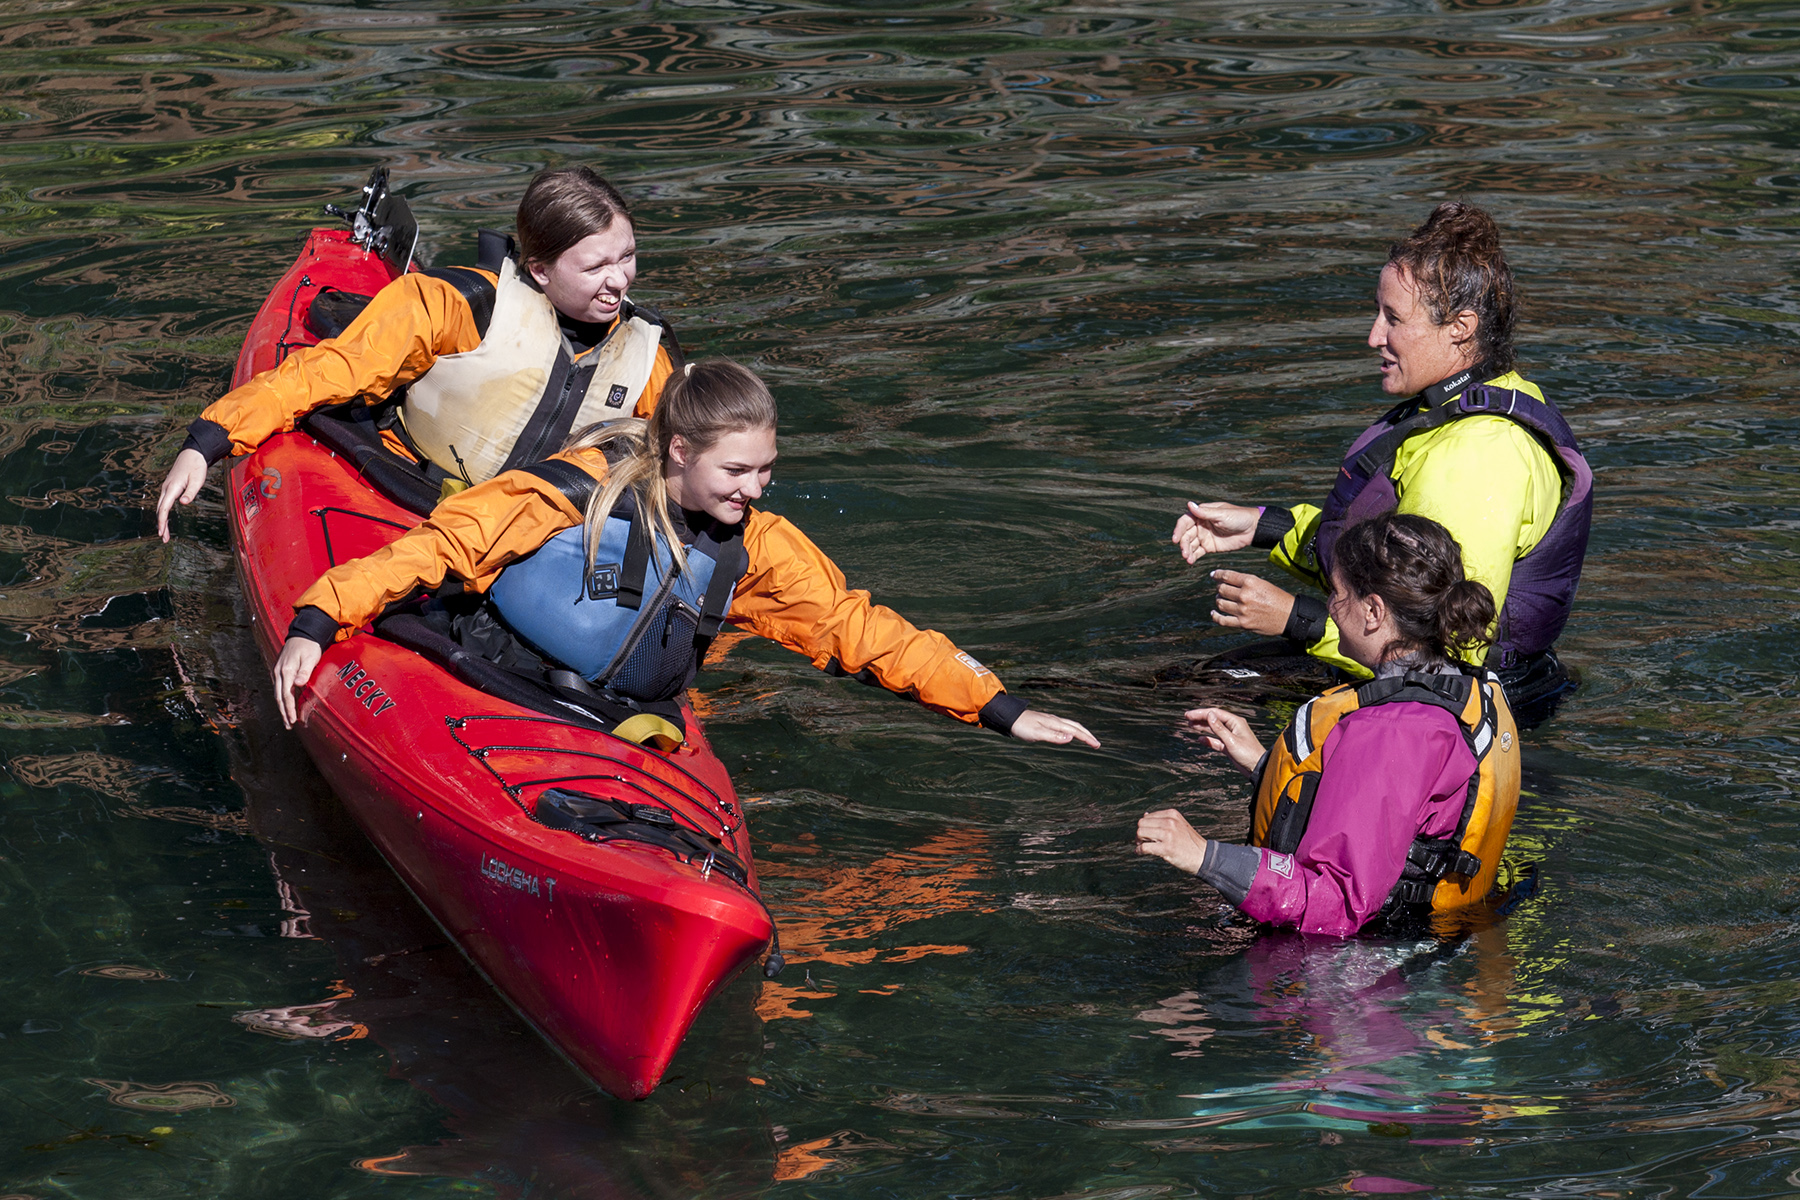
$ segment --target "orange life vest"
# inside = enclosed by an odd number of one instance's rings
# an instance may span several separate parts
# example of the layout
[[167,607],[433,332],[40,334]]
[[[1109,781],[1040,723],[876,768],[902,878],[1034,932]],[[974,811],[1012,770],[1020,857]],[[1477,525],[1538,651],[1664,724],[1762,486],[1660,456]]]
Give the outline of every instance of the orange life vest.
[[[1401,877],[1389,898],[1388,907],[1427,905],[1434,911],[1456,909],[1481,900],[1492,889],[1520,795],[1520,763],[1515,722],[1497,677],[1490,673],[1451,675],[1413,671],[1329,690],[1303,705],[1269,752],[1261,770],[1251,808],[1250,844],[1289,854],[1296,852],[1308,824],[1322,769],[1323,748],[1330,731],[1349,713],[1384,703],[1409,702],[1430,704],[1452,712],[1479,767],[1471,777],[1457,828],[1449,838],[1415,838]],[[1366,764],[1364,769],[1379,770],[1381,764]]]

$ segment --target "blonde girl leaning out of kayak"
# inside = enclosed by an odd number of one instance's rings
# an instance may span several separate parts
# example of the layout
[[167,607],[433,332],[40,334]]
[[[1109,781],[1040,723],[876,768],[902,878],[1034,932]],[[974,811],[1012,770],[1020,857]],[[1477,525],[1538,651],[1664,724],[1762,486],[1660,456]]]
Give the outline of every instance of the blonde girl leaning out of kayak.
[[1458,661],[1487,640],[1494,615],[1492,596],[1480,582],[1466,579],[1460,549],[1442,525],[1421,516],[1389,513],[1347,528],[1336,544],[1328,604],[1343,651],[1373,675],[1369,682],[1335,688],[1306,703],[1267,752],[1241,716],[1215,707],[1187,712],[1188,725],[1257,782],[1248,846],[1204,838],[1173,808],[1146,814],[1138,824],[1135,847],[1209,883],[1254,920],[1346,937],[1381,915],[1407,917],[1483,901],[1492,886],[1519,795],[1519,755],[1514,721],[1497,678]]
[[655,312],[632,303],[626,293],[637,277],[636,240],[630,212],[619,190],[585,166],[542,171],[529,184],[515,214],[517,241],[483,230],[477,268],[448,268],[405,273],[384,287],[338,335],[301,349],[211,404],[195,421],[162,486],[157,506],[158,536],[168,542],[171,510],[196,499],[211,465],[231,454],[248,454],[319,408],[356,401],[378,406],[405,396],[382,413],[383,448],[449,491],[550,455],[574,430],[605,418],[648,415],[681,356],[671,328]]
[[485,597],[480,610],[456,623],[464,647],[516,670],[534,664],[592,694],[635,705],[670,701],[690,683],[711,632],[721,619],[806,655],[819,669],[857,676],[949,716],[1030,741],[1099,743],[1076,721],[1031,709],[1006,692],[992,673],[938,632],[920,629],[846,584],[842,572],[788,520],[753,507],[770,481],[776,454],[776,408],[759,377],[732,361],[712,359],[673,378],[648,423],[629,419],[588,431],[550,461],[503,474],[444,500],[425,522],[375,554],[334,567],[301,597],[273,674],[280,712],[289,727],[300,717],[302,693],[328,643],[351,636],[392,602],[438,587],[451,574]]

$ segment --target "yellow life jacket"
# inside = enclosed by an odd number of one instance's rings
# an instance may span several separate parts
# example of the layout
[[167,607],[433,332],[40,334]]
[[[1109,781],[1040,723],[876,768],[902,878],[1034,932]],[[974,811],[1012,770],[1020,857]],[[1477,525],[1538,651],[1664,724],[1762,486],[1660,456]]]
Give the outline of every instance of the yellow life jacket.
[[440,356],[423,376],[409,386],[399,415],[410,445],[454,478],[473,484],[555,454],[569,434],[601,420],[630,416],[652,373],[662,332],[661,323],[645,319],[627,301],[606,340],[577,362],[570,360],[554,305],[521,277],[515,259],[500,263],[491,316],[479,345],[468,352]]
[[1251,806],[1250,844],[1292,855],[1297,850],[1308,824],[1322,769],[1323,747],[1333,727],[1350,713],[1384,703],[1417,702],[1441,707],[1455,715],[1479,769],[1472,775],[1455,834],[1445,838],[1415,838],[1405,868],[1388,901],[1388,907],[1427,905],[1433,911],[1453,910],[1483,899],[1492,888],[1520,794],[1520,764],[1515,723],[1498,678],[1492,673],[1451,675],[1411,671],[1329,690],[1303,705],[1265,758]]

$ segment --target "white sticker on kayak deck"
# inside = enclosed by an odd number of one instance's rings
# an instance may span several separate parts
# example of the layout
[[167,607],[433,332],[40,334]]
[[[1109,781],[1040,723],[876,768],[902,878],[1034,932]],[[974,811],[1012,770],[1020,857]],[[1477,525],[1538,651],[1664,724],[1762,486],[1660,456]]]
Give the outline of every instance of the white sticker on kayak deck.
[[984,676],[992,673],[980,663],[966,652],[958,651],[955,658],[969,668],[977,676]]
[[1265,856],[1265,863],[1271,871],[1286,879],[1291,879],[1293,875],[1293,858],[1289,855],[1268,852]]

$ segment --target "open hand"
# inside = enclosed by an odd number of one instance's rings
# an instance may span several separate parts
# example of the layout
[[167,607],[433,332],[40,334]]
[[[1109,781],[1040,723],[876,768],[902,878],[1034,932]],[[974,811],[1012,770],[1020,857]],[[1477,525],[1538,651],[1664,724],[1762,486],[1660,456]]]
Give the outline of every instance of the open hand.
[[1225,753],[1239,769],[1247,774],[1253,773],[1264,753],[1264,747],[1251,731],[1244,717],[1216,706],[1187,711],[1184,715],[1190,729],[1201,736],[1211,749]]
[[1211,573],[1218,586],[1212,617],[1214,623],[1224,627],[1239,628],[1268,636],[1283,635],[1294,604],[1294,594],[1258,577],[1230,570],[1216,570]]
[[272,670],[277,703],[285,728],[292,729],[298,718],[298,702],[296,694],[310,679],[322,657],[323,649],[317,642],[305,637],[289,637],[285,643]]
[[1198,872],[1204,860],[1207,844],[1179,811],[1171,808],[1148,813],[1139,820],[1136,833],[1136,853],[1157,856],[1186,873],[1193,874]]
[[1186,562],[1191,565],[1205,555],[1243,549],[1250,546],[1261,514],[1258,508],[1219,502],[1198,503],[1189,501],[1186,513],[1178,520],[1171,539],[1180,549]]
[[1100,743],[1083,725],[1072,720],[1037,710],[1027,709],[1016,720],[1011,729],[1011,736],[1021,741],[1066,744],[1072,741],[1079,741],[1093,748],[1100,748]]
[[178,500],[183,506],[191,504],[206,481],[208,467],[204,456],[194,449],[184,449],[178,454],[163,483],[157,505],[157,529],[162,542],[170,542],[169,519],[174,505]]

